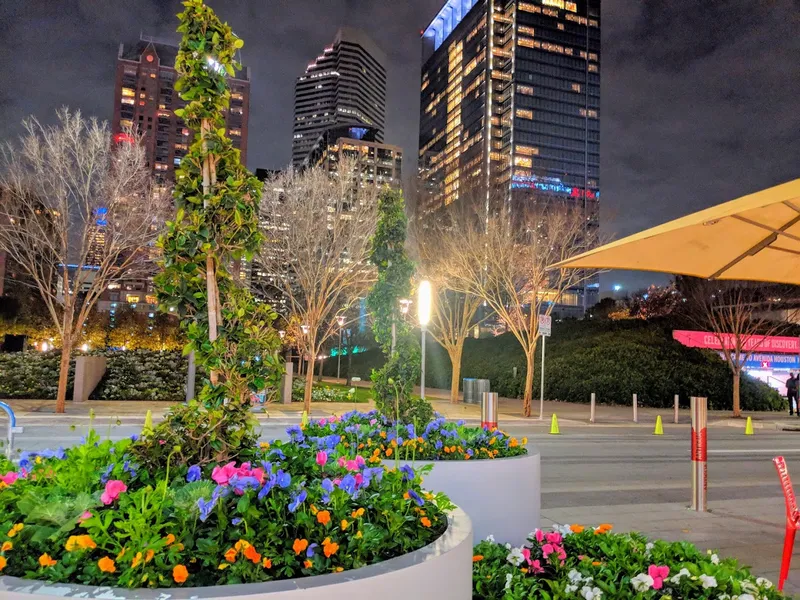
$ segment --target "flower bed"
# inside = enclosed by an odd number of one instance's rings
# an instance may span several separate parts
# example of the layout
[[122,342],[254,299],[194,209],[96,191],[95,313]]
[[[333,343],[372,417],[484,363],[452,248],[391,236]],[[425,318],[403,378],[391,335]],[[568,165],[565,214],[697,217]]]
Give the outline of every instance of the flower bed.
[[383,459],[393,459],[398,456],[405,460],[428,460],[435,461],[506,458],[527,454],[527,439],[518,440],[499,430],[490,430],[475,426],[467,426],[464,421],[449,422],[439,415],[431,422],[419,427],[414,424],[394,425],[374,410],[367,413],[352,411],[341,416],[313,421],[304,429],[304,436],[320,447],[335,443],[337,438],[344,436],[343,442],[349,447],[366,456],[370,462],[376,463]]
[[498,544],[492,538],[475,545],[473,560],[473,599],[502,598],[506,600],[577,597],[591,600],[672,598],[686,600],[702,599],[775,600],[783,597],[768,580],[754,577],[734,559],[720,559],[716,554],[700,552],[694,545],[684,542],[649,541],[640,534],[612,534],[610,525],[604,524],[594,529],[576,525],[559,527],[548,533],[536,529],[524,547]]
[[[316,384],[312,389],[312,402],[362,403],[367,401],[363,396],[358,394],[355,388],[341,389],[322,384]],[[305,378],[296,378],[293,380],[292,393],[292,402],[304,402]]]
[[[428,545],[441,536],[447,527],[446,511],[452,507],[446,496],[422,491],[420,473],[409,470],[387,472],[381,467],[369,467],[361,457],[350,455],[341,443],[326,452],[313,451],[307,443],[275,443],[251,450],[252,462],[169,468],[169,459],[163,472],[148,473],[131,459],[131,440],[102,441],[92,432],[83,444],[75,448],[22,455],[18,471],[6,471],[9,463],[0,464],[0,575],[59,582],[118,587],[191,587],[271,581],[346,571],[403,555]],[[165,446],[164,451],[178,465],[181,448]]]

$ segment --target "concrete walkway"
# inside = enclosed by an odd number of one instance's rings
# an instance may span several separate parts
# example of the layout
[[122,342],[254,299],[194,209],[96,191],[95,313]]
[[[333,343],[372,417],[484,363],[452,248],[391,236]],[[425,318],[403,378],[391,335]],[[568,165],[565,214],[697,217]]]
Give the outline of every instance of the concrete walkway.
[[[641,504],[542,509],[543,526],[548,527],[553,524],[576,523],[596,525],[605,522],[612,523],[616,532],[637,531],[654,538],[692,542],[702,549],[716,551],[721,557],[732,556],[740,560],[743,565],[750,566],[754,574],[768,578],[777,585],[783,542],[785,511],[782,496],[768,499],[715,501],[709,502],[709,512],[700,513],[689,510],[682,504]],[[784,589],[789,594],[800,593],[800,577],[791,577]],[[795,545],[793,565],[800,575],[800,542]]]

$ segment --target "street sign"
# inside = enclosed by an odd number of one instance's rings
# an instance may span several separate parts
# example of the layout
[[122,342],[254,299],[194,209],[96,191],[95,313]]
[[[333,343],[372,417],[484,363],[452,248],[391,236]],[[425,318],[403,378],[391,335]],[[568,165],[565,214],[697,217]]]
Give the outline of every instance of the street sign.
[[550,315],[538,315],[538,321],[539,331],[541,335],[547,337],[551,336],[552,324],[552,319]]

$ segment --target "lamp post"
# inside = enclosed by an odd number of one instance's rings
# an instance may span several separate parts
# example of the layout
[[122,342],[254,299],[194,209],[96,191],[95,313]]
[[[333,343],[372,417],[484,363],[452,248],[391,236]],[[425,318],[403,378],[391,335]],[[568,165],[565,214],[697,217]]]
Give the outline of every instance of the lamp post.
[[[305,355],[305,351],[298,345],[298,352],[300,355],[300,375],[303,371],[303,366],[304,358],[308,358]],[[300,326],[304,338],[306,337],[310,329],[311,328],[307,325],[304,324]],[[312,375],[313,373],[313,358],[311,359],[312,367]],[[304,347],[306,346],[305,342],[301,345]]]
[[337,317],[337,323],[339,327],[339,336],[337,358],[337,376],[336,374],[337,381],[340,377],[341,358],[342,344],[342,330],[345,322],[345,318],[342,314]]
[[427,327],[430,321],[432,298],[431,285],[428,280],[422,280],[420,284],[418,292],[418,317],[421,329],[421,370],[420,397],[425,400],[425,362],[426,358],[425,345]]

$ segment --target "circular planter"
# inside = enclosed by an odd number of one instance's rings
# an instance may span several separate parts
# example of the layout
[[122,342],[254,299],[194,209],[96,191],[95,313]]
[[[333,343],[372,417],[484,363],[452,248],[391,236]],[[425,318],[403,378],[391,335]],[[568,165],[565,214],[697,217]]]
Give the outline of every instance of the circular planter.
[[55,584],[11,577],[0,577],[0,598],[7,600],[51,600],[56,597],[113,600],[184,600],[188,599],[219,600],[228,599],[263,600],[371,600],[375,598],[405,598],[417,600],[469,600],[472,596],[472,561],[473,537],[470,519],[459,507],[449,515],[447,531],[433,543],[408,554],[354,570],[324,575],[262,583],[207,587],[154,589],[128,589],[70,584]]
[[[522,546],[530,532],[539,527],[541,502],[540,473],[540,453],[534,445],[527,445],[528,455],[497,459],[407,462],[416,469],[424,465],[432,465],[433,469],[424,479],[423,488],[447,494],[453,503],[465,511],[470,517],[476,542],[484,539],[491,534],[500,542]],[[383,463],[390,467],[394,466],[394,460],[384,459]]]

